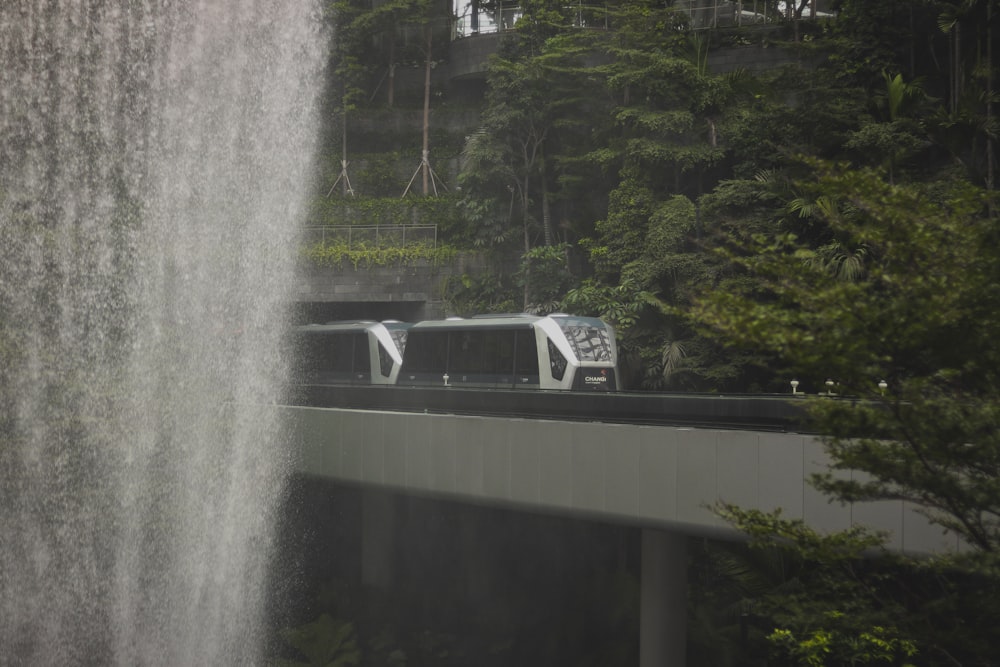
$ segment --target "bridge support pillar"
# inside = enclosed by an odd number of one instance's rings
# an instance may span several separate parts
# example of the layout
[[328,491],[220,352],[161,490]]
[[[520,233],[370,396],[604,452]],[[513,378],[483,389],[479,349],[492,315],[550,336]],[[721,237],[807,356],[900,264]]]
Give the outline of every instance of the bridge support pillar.
[[640,600],[640,667],[686,667],[687,598],[687,540],[685,536],[654,529],[642,529]]
[[394,582],[394,568],[395,495],[367,489],[362,492],[361,511],[362,515],[361,528],[361,576],[363,585],[383,590],[389,590]]

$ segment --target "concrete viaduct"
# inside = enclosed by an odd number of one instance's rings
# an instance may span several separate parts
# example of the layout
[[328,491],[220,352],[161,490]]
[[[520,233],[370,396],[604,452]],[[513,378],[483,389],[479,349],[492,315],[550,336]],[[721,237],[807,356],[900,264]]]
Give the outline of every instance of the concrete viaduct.
[[[781,507],[785,517],[802,519],[817,530],[832,531],[862,524],[889,532],[889,546],[914,553],[958,549],[957,539],[932,526],[902,501],[846,505],[831,504],[805,481],[812,472],[825,471],[829,461],[815,436],[793,433],[516,418],[286,406],[281,409],[293,432],[296,471],[304,475],[376,489],[528,511],[625,523],[641,527],[640,667],[685,665],[685,612],[687,540],[694,536],[738,539],[738,535],[708,509],[719,500],[768,511]],[[362,546],[377,569],[379,545],[392,541],[385,528],[392,525],[391,506],[374,501],[364,509]]]

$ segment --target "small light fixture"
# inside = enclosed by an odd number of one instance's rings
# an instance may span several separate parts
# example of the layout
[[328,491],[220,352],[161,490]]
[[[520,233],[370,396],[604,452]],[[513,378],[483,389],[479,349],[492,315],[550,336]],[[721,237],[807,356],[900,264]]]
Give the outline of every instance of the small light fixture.
[[884,396],[886,390],[888,386],[887,382],[884,380],[880,380],[877,385],[880,390],[882,396]]
[[790,381],[791,388],[792,386],[792,391],[793,395],[797,394],[797,389],[800,383],[797,379],[794,379]]

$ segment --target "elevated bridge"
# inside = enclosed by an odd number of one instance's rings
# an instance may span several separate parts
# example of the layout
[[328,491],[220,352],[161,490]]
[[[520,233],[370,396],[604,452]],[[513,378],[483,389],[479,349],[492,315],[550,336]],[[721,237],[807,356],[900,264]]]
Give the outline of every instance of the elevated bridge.
[[[843,505],[832,503],[808,484],[810,474],[827,471],[830,462],[816,435],[798,431],[801,411],[788,397],[650,396],[470,390],[451,388],[355,387],[300,387],[294,404],[281,408],[293,429],[297,470],[305,475],[373,489],[633,525],[642,529],[641,667],[684,664],[686,540],[693,535],[735,540],[741,537],[710,510],[714,502],[725,501],[766,511],[781,508],[784,517],[801,519],[819,531],[834,531],[860,524],[888,532],[890,548],[923,553],[959,549],[957,539],[930,525],[906,503],[898,501]],[[374,505],[364,518],[367,545],[391,540],[379,532],[394,522]]]
[[827,471],[830,461],[816,435],[801,431],[802,409],[787,397],[589,393],[356,386],[299,387],[293,406],[283,407],[294,429],[298,472],[312,476],[394,490],[557,513],[570,513],[607,521],[623,521],[688,534],[739,537],[709,509],[718,500],[766,511],[781,508],[785,517],[801,519],[820,531],[835,531],[860,523],[888,533],[890,548],[923,553],[957,549],[956,537],[942,535],[903,501],[838,505],[808,484],[810,474]]

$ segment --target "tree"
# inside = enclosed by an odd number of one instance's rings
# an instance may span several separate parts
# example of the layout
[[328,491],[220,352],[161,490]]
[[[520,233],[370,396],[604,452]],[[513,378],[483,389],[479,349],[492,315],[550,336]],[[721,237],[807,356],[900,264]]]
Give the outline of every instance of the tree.
[[818,182],[804,188],[844,203],[819,212],[833,239],[868,249],[863,272],[850,279],[834,277],[828,263],[816,260],[819,252],[790,233],[756,237],[751,245],[731,252],[729,257],[755,279],[753,289],[717,290],[703,295],[690,315],[703,327],[733,344],[749,347],[782,360],[816,391],[828,377],[835,381],[837,393],[862,399],[855,401],[815,401],[810,408],[837,468],[868,472],[868,479],[848,481],[829,475],[817,479],[818,486],[842,501],[902,499],[916,503],[931,521],[954,533],[977,552],[994,553],[1000,548],[1000,391],[1000,343],[995,334],[1000,326],[1000,296],[995,287],[1000,276],[996,220],[989,216],[986,193],[959,180],[935,186],[892,186],[873,171],[820,166]]
[[[347,185],[346,170],[346,114],[358,107],[364,96],[361,87],[365,74],[371,74],[371,65],[361,66],[361,62],[375,63],[380,59],[387,63],[385,76],[379,79],[369,97],[369,102],[374,99],[383,82],[387,79],[387,106],[393,106],[395,91],[395,70],[401,58],[421,59],[424,71],[423,137],[421,161],[404,193],[408,192],[418,172],[422,174],[422,193],[427,196],[432,185],[436,193],[436,184],[430,180],[436,177],[431,170],[429,159],[429,130],[431,83],[431,71],[435,63],[433,59],[435,42],[446,38],[451,17],[448,5],[437,0],[390,0],[370,8],[360,4],[355,0],[334,0],[331,5],[337,38],[334,42],[334,74],[343,90],[341,110],[344,120],[342,178],[346,192]],[[415,39],[411,39],[414,27],[420,35]]]
[[654,380],[661,370],[648,359],[650,349],[659,350],[648,339],[658,333],[658,327],[648,325],[649,321],[658,322],[665,306],[655,295],[638,287],[634,282],[626,280],[615,286],[611,286],[587,279],[578,287],[567,292],[561,303],[561,310],[578,314],[599,317],[615,326],[622,376],[621,386],[628,388],[642,386],[651,374]]
[[557,102],[550,94],[548,83],[551,75],[537,59],[522,60],[498,58],[491,63],[490,76],[490,103],[484,118],[484,132],[479,138],[495,142],[509,176],[514,177],[506,184],[517,192],[523,232],[523,249],[525,253],[532,247],[531,236],[532,202],[534,187],[543,177],[539,173],[544,162],[544,149],[552,124]]
[[[339,184],[343,195],[354,194],[348,174],[348,116],[364,102],[365,94],[363,85],[368,73],[362,62],[364,30],[346,28],[355,24],[362,25],[365,12],[363,7],[351,0],[334,0],[328,7],[328,14],[338,34],[338,39],[334,40],[331,52],[331,68],[337,90],[331,94],[339,101],[333,105],[333,115],[340,117],[341,169],[327,194],[328,197]],[[344,29],[337,30],[337,25]]]
[[[334,5],[340,8],[341,16],[338,25],[336,44],[343,39],[351,44],[348,50],[355,55],[363,54],[367,57],[385,63],[385,72],[370,95],[373,100],[382,83],[386,82],[386,104],[391,107],[394,103],[395,88],[394,83],[395,70],[401,58],[411,58],[415,53],[425,57],[428,52],[426,45],[426,30],[436,25],[442,27],[449,15],[447,5],[433,0],[388,0],[371,7],[354,5],[351,0],[335,0]],[[411,31],[407,29],[413,26],[419,27],[419,36],[411,41]],[[353,7],[352,11],[344,11],[344,5]],[[416,43],[415,49],[410,46],[412,42]],[[372,44],[377,46],[372,53]]]
[[599,98],[585,62],[593,35],[585,34],[558,35],[560,14],[538,2],[519,24],[515,34],[507,36],[500,53],[492,58],[489,68],[489,89],[480,129],[466,141],[461,179],[466,196],[465,207],[488,225],[490,239],[512,239],[511,227],[519,221],[524,270],[522,274],[523,308],[529,307],[533,289],[529,254],[537,243],[550,247],[560,242],[553,217],[566,218],[552,213],[557,201],[568,202],[570,197],[558,195],[561,184],[575,181],[570,174],[580,166],[561,159],[561,151],[568,146],[568,153],[579,153],[578,144],[567,137],[586,135],[589,129],[587,113]]
[[883,72],[900,72],[911,82],[922,76],[926,77],[928,94],[943,101],[935,117],[926,119],[926,129],[938,147],[948,151],[950,158],[962,163],[974,180],[992,190],[996,165],[995,144],[997,132],[993,109],[995,94],[995,75],[993,63],[995,0],[899,0],[877,3],[864,0],[839,0],[837,20],[828,27],[825,43],[831,48],[829,76],[851,81],[875,94],[883,85],[880,79]]
[[[779,582],[747,599],[775,664],[995,664],[996,593],[1000,588],[1000,401],[997,280],[998,276],[997,221],[990,213],[988,193],[959,177],[931,184],[892,185],[881,172],[808,161],[816,176],[796,183],[800,210],[809,208],[797,234],[789,227],[760,232],[721,251],[736,268],[729,278],[702,293],[689,313],[702,331],[723,343],[772,359],[813,394],[826,393],[828,377],[836,397],[810,397],[805,404],[833,462],[830,473],[813,476],[813,483],[837,502],[905,500],[966,545],[961,552],[925,558],[886,553],[880,537],[862,529],[825,536],[779,516],[722,506],[719,513],[750,536],[753,547],[772,550],[788,567]],[[846,271],[827,249],[856,249],[854,270]]]
[[697,174],[720,161],[725,152],[717,139],[715,107],[724,92],[724,79],[710,77],[696,47],[683,29],[685,18],[681,12],[640,3],[622,5],[615,19],[623,24],[606,47],[610,62],[601,68],[615,103],[612,113],[621,138],[609,147],[617,152],[616,161],[634,176],[643,175],[643,183],[674,194],[698,192],[699,183],[685,184],[682,178],[688,174]]
[[898,165],[904,160],[926,150],[930,145],[920,119],[912,117],[914,109],[926,99],[919,83],[905,82],[901,74],[891,75],[884,71],[885,93],[878,96],[881,121],[865,122],[844,145],[848,148],[857,150],[860,155],[876,157],[888,171],[890,184],[894,182]]
[[[817,533],[801,521],[785,519],[779,511],[768,513],[722,505],[716,511],[750,537],[747,544],[707,547],[695,573],[694,602],[712,601],[714,610],[738,610],[742,636],[737,641],[715,631],[711,648],[717,653],[727,645],[737,644],[739,659],[729,665],[989,665],[1000,659],[995,640],[995,622],[999,612],[996,576],[954,567],[948,559],[914,558],[885,550],[882,536],[860,527],[827,535]],[[726,622],[716,611],[717,625]]]
[[[719,127],[727,127],[726,111],[738,96],[736,84],[740,76],[712,76],[707,70],[705,40],[693,38],[685,29],[687,18],[683,13],[654,3],[639,2],[617,5],[611,14],[616,31],[601,43],[605,61],[598,68],[610,106],[608,128],[588,158],[611,173],[606,216],[595,221],[593,234],[582,242],[599,281],[626,289],[606,291],[626,297],[636,290],[652,294],[670,307],[685,303],[690,285],[704,281],[716,262],[701,251],[699,213],[693,200],[706,186],[704,175],[724,163],[728,150]],[[623,348],[642,373],[632,380],[643,388],[719,389],[719,385],[703,376],[711,349],[692,337],[683,320],[662,308],[645,308],[636,325],[630,327]]]
[[940,0],[931,4],[937,11],[937,26],[947,37],[948,85],[945,97],[947,102],[938,115],[934,129],[935,138],[949,150],[953,158],[964,164],[973,180],[993,190],[996,157],[994,151],[998,129],[993,114],[995,92],[993,62],[993,28],[995,0]]

